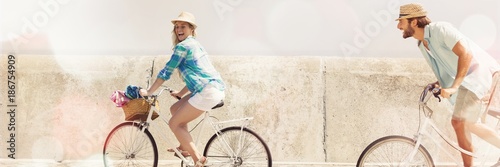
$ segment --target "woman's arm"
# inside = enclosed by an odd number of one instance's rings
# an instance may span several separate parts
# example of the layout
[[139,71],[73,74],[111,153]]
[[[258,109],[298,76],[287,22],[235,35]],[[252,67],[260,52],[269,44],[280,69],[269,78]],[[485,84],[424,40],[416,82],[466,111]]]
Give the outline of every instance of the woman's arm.
[[172,91],[171,96],[176,97],[182,97],[187,93],[190,91],[188,90],[187,86],[184,86],[182,90],[181,88],[181,91],[177,92],[173,92]]
[[149,96],[153,94],[153,93],[166,81],[160,78],[157,78],[153,84],[148,90],[142,89],[140,91],[140,95],[143,96]]

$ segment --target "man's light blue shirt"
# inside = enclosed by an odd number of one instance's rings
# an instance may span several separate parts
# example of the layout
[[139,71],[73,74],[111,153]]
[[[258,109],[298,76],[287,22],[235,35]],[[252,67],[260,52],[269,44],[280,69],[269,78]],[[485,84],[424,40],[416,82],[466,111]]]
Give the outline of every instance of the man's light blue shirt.
[[[424,38],[428,43],[429,50],[426,49],[422,42],[419,42],[419,47],[424,57],[432,69],[442,87],[447,88],[451,87],[457,74],[458,62],[458,57],[452,50],[459,40],[468,51],[472,53],[472,58],[469,70],[461,85],[462,86],[471,91],[480,99],[487,95],[492,83],[492,74],[496,71],[500,70],[500,66],[497,61],[486,52],[473,42],[467,38],[449,23],[441,22],[436,22],[426,26],[424,30]],[[454,105],[457,95],[450,97],[450,102]]]

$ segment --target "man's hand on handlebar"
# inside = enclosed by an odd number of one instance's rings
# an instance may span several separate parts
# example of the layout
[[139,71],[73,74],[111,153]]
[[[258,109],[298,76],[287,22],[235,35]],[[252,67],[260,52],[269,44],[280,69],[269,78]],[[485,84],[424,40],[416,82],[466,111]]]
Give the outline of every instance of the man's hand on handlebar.
[[441,88],[441,93],[440,95],[444,98],[450,98],[453,94],[457,92],[459,90],[456,88],[443,88],[442,90]]
[[450,98],[452,95],[458,91],[458,89],[454,88],[441,88],[439,83],[438,81],[433,83],[428,84],[429,90],[433,92],[434,96],[438,98],[438,95],[444,98]]

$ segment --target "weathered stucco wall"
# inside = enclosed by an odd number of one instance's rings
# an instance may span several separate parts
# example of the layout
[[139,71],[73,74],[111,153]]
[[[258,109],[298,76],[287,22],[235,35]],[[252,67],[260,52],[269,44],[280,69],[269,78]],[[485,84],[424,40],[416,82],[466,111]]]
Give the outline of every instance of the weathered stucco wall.
[[[294,162],[322,162],[354,164],[362,151],[372,141],[383,136],[395,134],[411,137],[418,128],[419,113],[417,100],[422,89],[426,84],[436,80],[423,59],[353,58],[305,56],[282,57],[278,56],[212,56],[212,61],[223,77],[227,85],[226,100],[225,106],[212,112],[214,116],[225,119],[254,116],[251,127],[264,138],[271,149],[273,158],[277,163]],[[121,109],[114,106],[109,97],[114,90],[124,89],[129,84],[146,86],[147,71],[155,61],[155,74],[168,61],[169,56],[67,56],[15,55],[16,72],[15,155],[16,159],[45,159],[64,162],[75,160],[101,160],[102,146],[108,132],[124,118]],[[10,118],[8,114],[7,82],[8,70],[7,55],[2,55],[0,67],[1,77],[1,126],[0,158],[8,159],[9,135],[8,125]],[[445,108],[448,104],[431,102],[440,110],[435,117],[439,125],[454,139],[454,135],[449,124],[450,114]],[[175,74],[165,85],[179,90],[183,85]],[[162,159],[176,159],[166,152],[167,144],[158,139]],[[437,161],[446,160],[433,145],[426,146]],[[174,99],[166,97],[162,99],[163,112],[168,114],[168,106],[173,103]]]

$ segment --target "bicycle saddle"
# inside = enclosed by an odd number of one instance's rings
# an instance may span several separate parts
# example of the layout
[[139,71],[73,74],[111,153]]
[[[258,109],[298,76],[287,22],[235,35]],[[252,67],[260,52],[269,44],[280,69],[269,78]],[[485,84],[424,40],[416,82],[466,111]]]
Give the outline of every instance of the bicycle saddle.
[[222,99],[219,103],[212,108],[213,109],[219,108],[223,106],[224,105],[224,101]]

